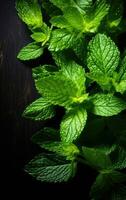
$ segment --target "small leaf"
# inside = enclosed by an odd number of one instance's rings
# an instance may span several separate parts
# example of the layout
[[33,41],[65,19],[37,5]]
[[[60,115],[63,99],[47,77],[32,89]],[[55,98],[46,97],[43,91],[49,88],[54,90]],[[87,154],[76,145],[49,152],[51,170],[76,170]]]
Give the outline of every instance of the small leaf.
[[74,160],[76,155],[79,153],[79,150],[74,144],[70,143],[72,144],[67,143],[69,144],[65,143],[52,141],[48,141],[50,142],[45,142],[40,145],[41,147],[47,150],[51,151],[60,155],[61,156],[67,157],[65,158],[68,160]]
[[110,29],[111,28],[115,28],[120,24],[123,14],[123,2],[122,0],[118,0],[114,1],[116,0],[111,0],[110,3],[110,8],[109,12],[107,16],[107,23]]
[[78,91],[75,84],[70,80],[65,78],[61,73],[60,73],[53,76],[49,76],[42,79],[40,79],[37,81],[36,82],[36,86],[40,94],[42,94],[48,101],[54,105],[57,105],[67,107],[73,103],[73,98],[77,96],[77,93]]
[[126,55],[125,55],[121,63],[121,65],[119,73],[119,77],[121,81],[126,81]]
[[67,113],[66,114],[63,119],[60,126],[60,133],[62,142],[70,143],[77,139],[80,135],[86,124],[87,118],[87,114],[86,110],[82,107],[81,106],[76,108],[75,108],[71,110]]
[[76,7],[71,7],[73,6],[69,7],[71,6],[67,7],[64,11],[64,17],[72,27],[80,31],[83,31],[84,21],[83,16]]
[[115,152],[111,155],[111,159],[113,163],[112,165],[112,169],[120,170],[126,168],[126,149],[125,151],[122,147],[118,146],[117,147],[117,148]]
[[27,172],[38,180],[39,180],[43,182],[65,182],[73,176],[73,172],[75,169],[73,168],[73,164],[65,161],[59,157],[53,154],[51,155],[52,154],[45,155],[41,154],[37,156],[32,160],[29,163],[26,167],[25,170]]
[[33,135],[31,139],[32,141],[33,142],[39,145],[43,145],[41,144],[48,142],[49,140],[52,141],[58,141],[60,140],[59,136],[59,132],[55,129],[49,127],[45,127],[39,131],[35,134]]
[[43,54],[43,48],[39,46],[35,43],[34,42],[29,44],[28,45],[21,49],[17,57],[18,58],[21,60],[25,60],[24,61],[26,60],[35,59],[39,57]]
[[115,44],[110,38],[103,34],[97,34],[90,42],[88,48],[89,52],[88,53],[88,57],[87,61],[89,69],[92,74],[101,75],[105,75],[109,76],[113,75],[113,73],[117,67],[119,63],[119,56],[120,54],[118,49]]
[[40,98],[38,99],[28,106],[25,110],[23,114],[23,116],[36,120],[45,120],[49,118],[52,118],[54,115],[54,109],[52,105],[45,99],[44,98]]
[[37,27],[41,27],[43,22],[42,21],[42,16],[41,9],[38,3],[38,0],[16,0],[16,8],[18,12],[19,17],[30,27],[37,28]]
[[84,17],[85,23],[84,32],[90,32],[92,33],[97,32],[98,28],[99,27],[101,22],[107,14],[108,14],[110,5],[108,4],[106,0],[96,0],[94,4],[94,5],[91,6],[86,13],[85,18]]
[[57,72],[58,68],[56,66],[50,65],[45,65],[41,66],[41,65],[32,69],[32,75],[35,81],[36,81],[43,78],[48,76],[53,75]]
[[95,114],[97,115],[104,116],[111,116],[119,114],[120,112],[126,109],[126,103],[121,99],[110,94],[97,94],[93,96],[90,99],[92,103],[92,109],[90,111]]
[[56,16],[51,19],[50,21],[52,25],[57,27],[60,28],[70,28],[70,24],[68,23],[67,19],[64,18],[66,17],[59,15],[61,16]]
[[72,59],[70,54],[66,52],[57,52],[55,53],[54,51],[53,56],[53,57],[57,65],[60,66],[62,74],[67,78],[71,80],[74,84],[76,84],[77,89],[78,87],[78,95],[80,95],[84,93],[85,91],[86,93],[85,80],[86,82],[85,72],[84,68],[78,64]]
[[64,49],[67,49],[73,46],[77,41],[80,36],[75,32],[71,32],[65,29],[57,29],[53,31],[52,30],[52,35],[50,40],[49,49],[51,51],[56,51],[56,52],[60,50],[60,51]]

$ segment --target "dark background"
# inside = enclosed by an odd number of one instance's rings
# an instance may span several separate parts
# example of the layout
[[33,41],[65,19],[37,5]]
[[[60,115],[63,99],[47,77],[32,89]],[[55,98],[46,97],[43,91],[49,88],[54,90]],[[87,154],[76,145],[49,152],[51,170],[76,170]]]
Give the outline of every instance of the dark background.
[[91,175],[86,168],[83,171],[80,165],[80,171],[82,170],[81,177],[78,173],[77,177],[68,183],[64,184],[45,184],[35,180],[24,172],[24,166],[38,151],[37,146],[33,145],[30,140],[31,135],[33,134],[43,126],[42,122],[37,123],[29,120],[23,119],[21,115],[26,106],[35,99],[37,95],[31,73],[31,68],[37,66],[41,63],[50,63],[50,57],[45,54],[42,58],[32,62],[28,63],[22,63],[16,58],[17,54],[22,47],[30,41],[29,33],[27,28],[20,20],[17,15],[15,8],[15,0],[1,0],[0,3],[0,119],[1,149],[1,164],[2,168],[1,173],[1,179],[2,186],[5,190],[4,195],[9,195],[10,197],[14,197],[18,198],[21,196],[25,198],[27,194],[27,196],[36,196],[36,200],[40,197],[42,199],[50,198],[48,197],[59,199],[63,197],[71,196],[71,198],[78,196],[79,199],[88,199],[87,196],[89,191],[90,183],[93,179]]
[[[42,58],[32,62],[26,63],[21,62],[16,58],[17,54],[22,47],[30,41],[29,33],[27,28],[20,20],[17,15],[15,8],[15,0],[1,0],[0,3],[0,127],[1,155],[1,163],[0,161],[2,167],[1,174],[2,179],[0,179],[5,190],[4,195],[8,194],[12,197],[16,197],[18,199],[19,197],[26,198],[26,196],[36,196],[36,200],[40,197],[42,199],[48,199],[49,197],[57,199],[63,198],[67,198],[68,194],[72,198],[77,196],[79,200],[84,199],[88,200],[88,196],[90,185],[95,177],[94,172],[86,168],[79,167],[80,170],[76,177],[71,181],[65,184],[45,184],[35,180],[24,172],[24,166],[39,150],[36,146],[31,143],[30,138],[32,134],[33,134],[43,126],[43,122],[35,122],[22,118],[22,113],[26,106],[31,102],[37,97],[37,93],[35,89],[34,84],[31,73],[31,68],[37,66],[41,63],[46,63],[46,64],[50,62],[50,57],[45,53]],[[123,35],[124,39],[120,41],[120,47],[126,40]]]

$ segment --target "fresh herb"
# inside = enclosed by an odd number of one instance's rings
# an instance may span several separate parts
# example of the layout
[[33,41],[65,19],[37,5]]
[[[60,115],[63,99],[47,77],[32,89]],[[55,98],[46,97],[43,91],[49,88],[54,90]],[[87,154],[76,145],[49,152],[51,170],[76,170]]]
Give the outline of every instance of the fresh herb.
[[[126,199],[126,174],[123,173],[126,166],[126,124],[124,119],[126,110],[126,53],[121,51],[119,47],[119,35],[126,32],[124,14],[123,10],[124,6],[122,0],[113,1],[103,0],[50,0],[39,2],[36,0],[16,0],[16,9],[21,20],[26,23],[31,32],[31,37],[34,41],[19,51],[18,58],[21,60],[26,60],[35,59],[43,54],[45,48],[52,54],[52,65],[43,65],[32,69],[35,85],[40,97],[28,106],[24,111],[23,116],[34,120],[46,120],[54,117],[57,112],[57,107],[64,109],[64,115],[59,125],[59,131],[53,127],[47,127],[43,128],[32,137],[32,141],[37,144],[43,149],[46,149],[45,153],[40,154],[27,164],[25,170],[38,180],[46,182],[58,182],[67,181],[76,174],[77,168],[77,163],[80,162],[98,171],[98,175],[91,188],[90,197],[95,200],[105,200]],[[46,15],[48,20],[44,19]]]

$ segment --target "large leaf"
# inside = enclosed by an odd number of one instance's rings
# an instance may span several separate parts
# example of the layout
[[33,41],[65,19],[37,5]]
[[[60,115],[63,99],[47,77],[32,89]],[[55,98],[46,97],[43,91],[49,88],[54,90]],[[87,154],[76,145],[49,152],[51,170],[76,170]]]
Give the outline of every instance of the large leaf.
[[19,17],[29,26],[34,28],[41,27],[43,22],[42,21],[42,16],[41,9],[38,3],[38,0],[16,0],[16,8],[18,12]]
[[116,115],[122,111],[126,109],[126,102],[121,99],[110,94],[104,94],[100,93],[102,94],[97,94],[91,97],[91,101],[90,104],[92,101],[92,106],[90,110],[92,112],[97,115],[104,116],[111,116]]
[[52,118],[54,115],[54,109],[52,105],[45,99],[41,97],[41,98],[38,99],[28,106],[25,110],[23,114],[25,117],[30,118],[36,120],[45,120],[49,118]]
[[88,66],[90,70],[93,74],[100,75],[108,76],[112,75],[114,71],[117,67],[119,63],[119,53],[118,49],[115,44],[110,38],[103,34],[97,34],[90,42],[88,48],[88,58],[87,60]]
[[23,61],[33,59],[40,57],[43,53],[43,48],[35,43],[33,43],[35,42],[31,43],[21,49],[17,57],[18,58],[21,60],[25,60]]
[[61,139],[63,142],[70,143],[77,139],[80,135],[86,124],[87,118],[87,114],[86,110],[82,107],[81,106],[76,108],[75,108],[66,113],[66,114],[63,119],[61,123],[60,129]]
[[59,157],[55,156],[57,155],[49,154],[45,155],[41,154],[37,156],[34,159],[29,162],[25,169],[27,172],[38,180],[42,181],[43,182],[61,182],[68,181],[69,178],[73,176],[73,164],[65,161]]

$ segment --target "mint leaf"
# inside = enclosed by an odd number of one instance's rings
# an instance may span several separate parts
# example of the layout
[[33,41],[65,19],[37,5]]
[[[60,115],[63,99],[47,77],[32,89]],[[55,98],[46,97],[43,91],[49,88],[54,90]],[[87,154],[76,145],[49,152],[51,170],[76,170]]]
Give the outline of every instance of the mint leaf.
[[126,109],[126,103],[121,99],[110,94],[97,94],[93,96],[90,99],[92,103],[92,107],[90,111],[95,114],[97,115],[104,116],[111,116],[116,115],[122,111]]
[[90,42],[88,48],[88,57],[87,61],[88,65],[89,68],[91,73],[98,75],[111,76],[117,67],[119,63],[119,56],[120,54],[118,49],[115,44],[110,38],[103,34],[97,34]]
[[71,80],[67,79],[60,73],[58,74],[57,72],[57,74],[53,76],[49,76],[42,79],[40,79],[37,81],[36,82],[36,87],[40,94],[42,94],[48,101],[54,105],[58,105],[66,107],[69,107],[73,102],[74,97],[77,97],[78,90],[77,90],[76,86]]
[[85,71],[83,67],[75,62],[71,57],[72,56],[68,53],[70,52],[57,52],[55,53],[54,51],[53,56],[53,57],[57,65],[60,66],[62,74],[67,78],[69,79],[76,84],[76,86],[78,89],[78,96],[79,96],[85,92],[86,90],[85,85],[86,79],[85,75]]
[[90,8],[92,5],[92,0],[75,0],[76,3],[79,8],[83,10],[81,11],[85,11],[86,13],[86,10]]
[[126,81],[126,55],[125,55],[121,63],[121,65],[119,73],[119,77],[121,81]]
[[43,46],[47,43],[50,38],[51,32],[51,30],[44,22],[43,25],[41,28],[42,29],[36,30],[38,29],[31,31],[34,33],[31,35],[32,39],[33,39],[37,42],[41,42],[42,43],[42,47]]
[[94,148],[82,147],[83,153],[83,155],[87,162],[87,164],[94,168],[98,170],[101,170],[109,168],[111,165],[112,164],[110,159],[108,155],[108,153],[107,153],[103,150],[102,152],[102,149]]
[[118,170],[120,170],[126,168],[126,150],[119,146],[117,146],[117,148],[115,152],[111,155],[111,159],[113,162],[112,168]]
[[52,105],[51,107],[51,104],[45,99],[41,97],[41,98],[38,99],[28,106],[25,110],[23,114],[23,116],[36,120],[45,120],[49,118],[52,118],[54,115],[54,109]]
[[46,12],[48,16],[53,17],[61,14],[61,10],[55,6],[49,1],[51,0],[41,0],[42,2],[42,9],[43,7]]
[[58,133],[59,135],[58,130],[48,127],[45,127],[39,131],[35,134],[33,135],[31,139],[32,141],[33,142],[39,145],[43,145],[41,144],[48,142],[49,140],[54,141],[59,141],[59,138],[60,140]]
[[108,13],[110,5],[109,7],[109,5],[106,0],[96,0],[93,6],[92,5],[86,14],[84,19],[85,21],[85,25],[84,32],[92,32],[92,33],[96,32],[101,22]]
[[59,15],[61,16],[56,16],[52,18],[51,19],[50,21],[52,25],[57,27],[60,28],[70,28],[70,24],[68,23],[67,19],[64,18],[66,17]]
[[24,60],[27,60],[34,59],[40,57],[43,53],[43,48],[35,43],[33,43],[35,42],[31,43],[21,49],[17,57],[18,59],[26,61]]
[[107,174],[100,173],[96,178],[96,179],[91,188],[90,195],[93,199],[101,200],[101,198],[105,199],[103,198],[107,195],[106,194],[110,189],[111,183],[108,181],[110,181],[109,178],[109,174],[105,173]]
[[87,114],[86,110],[82,107],[81,106],[76,108],[75,108],[66,113],[66,114],[63,119],[60,126],[60,133],[62,142],[70,143],[77,139],[80,135],[86,124],[87,118]]
[[64,49],[67,49],[71,47],[76,43],[80,36],[80,35],[75,32],[71,32],[65,29],[57,29],[53,31],[52,30],[52,35],[50,41],[49,47],[48,47],[50,51],[56,51],[56,52],[60,50],[60,51]]
[[45,65],[41,66],[41,65],[37,67],[32,69],[32,75],[35,81],[36,81],[43,78],[48,76],[53,75],[57,72],[58,68],[56,66],[50,65]]
[[83,31],[84,21],[83,15],[79,11],[76,7],[71,7],[73,6],[69,7],[71,6],[67,7],[64,11],[64,17],[72,27],[80,31]]
[[50,0],[50,2],[54,4],[54,5],[62,10],[64,10],[66,7],[73,6],[74,1],[72,0],[61,0],[63,1],[59,0]]
[[110,3],[111,6],[110,7],[109,14],[108,12],[107,19],[107,23],[110,29],[111,28],[116,28],[120,23],[122,19],[123,15],[123,1],[121,0],[115,0],[117,1],[111,0]]
[[16,8],[19,16],[22,20],[23,21],[30,27],[34,28],[41,27],[43,22],[42,21],[42,16],[41,9],[38,3],[38,0],[16,0]]
[[41,147],[47,150],[51,151],[60,155],[61,156],[67,157],[65,158],[68,160],[74,160],[76,155],[79,153],[79,149],[73,144],[72,143],[70,144],[60,142],[50,141],[49,142],[45,142],[40,145]]
[[59,157],[55,156],[57,155],[50,154],[46,155],[41,154],[37,156],[32,160],[31,160],[27,166],[26,165],[25,171],[27,171],[27,172],[38,180],[42,181],[43,182],[65,182],[73,176],[73,164],[65,161]]
[[[110,192],[114,186],[118,183],[118,187],[119,187],[119,183],[123,183],[126,179],[125,180],[126,176],[124,174],[116,171],[108,172],[110,171],[106,172],[108,171],[101,173],[97,176],[96,180],[91,188],[90,196],[94,198],[95,199],[102,200],[100,199],[105,199],[107,198],[108,200],[111,194]],[[117,190],[116,190],[117,192],[119,191]]]

